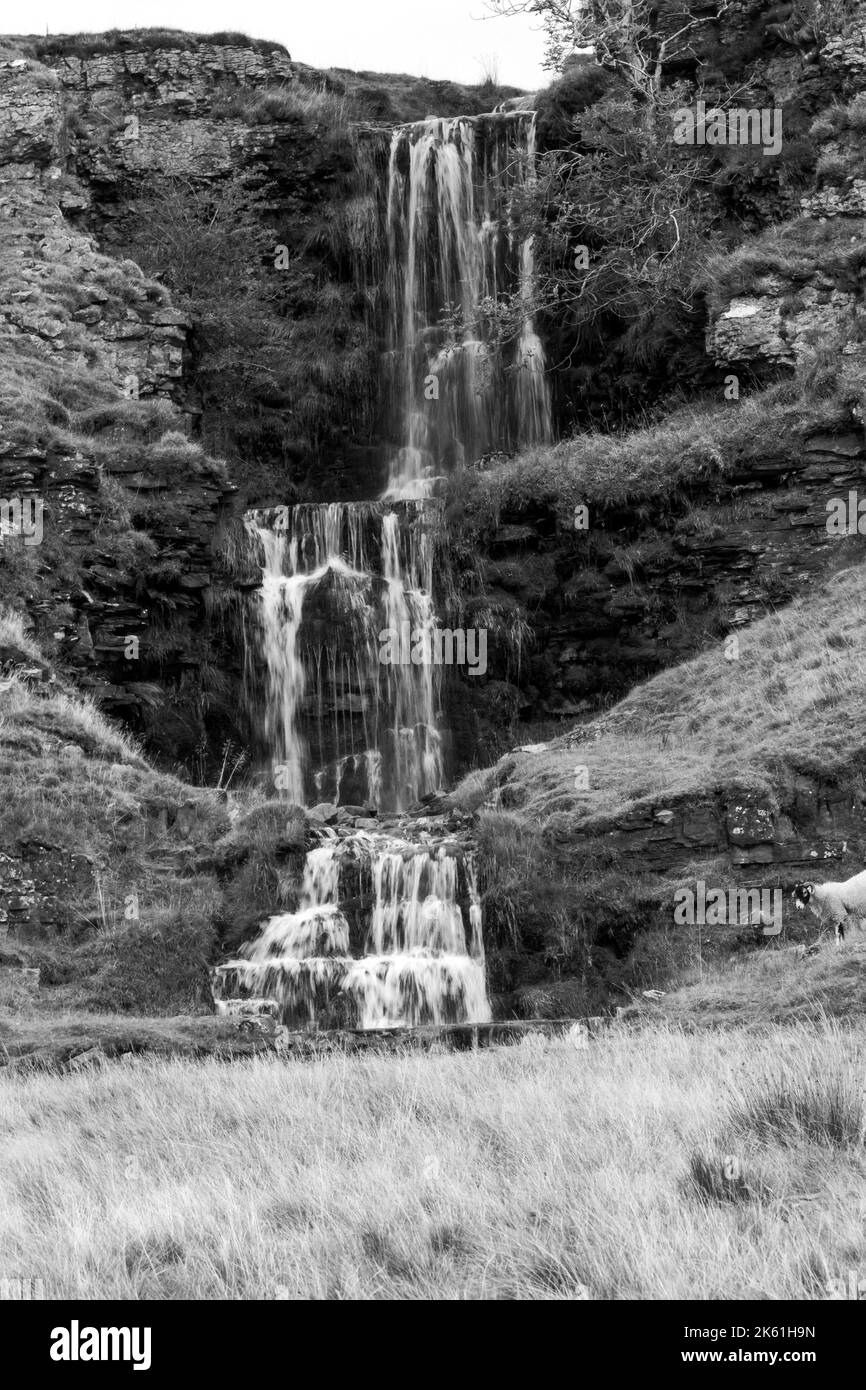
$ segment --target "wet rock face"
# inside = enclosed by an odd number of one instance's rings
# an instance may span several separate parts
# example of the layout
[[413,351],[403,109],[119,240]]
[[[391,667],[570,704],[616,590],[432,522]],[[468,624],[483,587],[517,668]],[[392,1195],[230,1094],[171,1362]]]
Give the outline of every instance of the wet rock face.
[[[275,331],[285,332],[284,362],[268,386],[252,384],[240,416],[225,433],[233,409],[213,403],[211,378],[206,380],[202,434],[233,461],[249,506],[301,495],[332,499],[376,496],[382,487],[382,451],[374,441],[375,392],[363,363],[369,334],[353,253],[338,230],[333,249],[322,228],[337,229],[362,157],[326,101],[318,110],[319,75],[294,65],[283,48],[180,44],[177,48],[137,49],[88,57],[45,56],[69,110],[67,168],[75,172],[86,197],[69,215],[97,235],[101,248],[118,256],[139,255],[160,279],[171,271],[147,260],[147,206],[176,180],[193,182],[197,193],[244,185],[265,240],[254,251],[267,286],[251,292],[249,323],[260,322],[254,294],[265,294]],[[194,356],[185,362],[188,396],[200,409]],[[362,140],[377,142],[375,134],[367,130]],[[290,262],[275,263],[287,250]]]
[[[93,695],[108,712],[121,716],[136,728],[149,727],[154,746],[170,755],[184,755],[197,734],[172,707],[171,692],[184,675],[195,677],[197,663],[206,658],[195,638],[204,623],[204,596],[212,585],[212,539],[227,493],[225,483],[203,462],[191,469],[187,477],[174,483],[150,475],[131,459],[131,473],[99,467],[95,460],[6,445],[0,440],[0,488],[3,496],[34,495],[44,504],[45,526],[62,539],[62,549],[80,576],[65,592],[66,611],[39,604],[31,614],[39,629],[41,617],[52,620],[43,640],[61,667],[74,676],[78,687]],[[98,535],[103,508],[99,490],[106,477],[148,490],[150,498],[164,497],[168,511],[149,533],[155,549],[154,564],[170,570],[171,579],[150,585],[137,568],[104,548]],[[168,603],[175,618],[171,644],[154,651],[155,625]],[[148,711],[169,697],[169,703],[154,725]]]
[[[490,540],[485,602],[501,613],[523,615],[534,633],[516,671],[513,651],[500,639],[488,639],[488,679],[460,682],[445,693],[454,713],[455,759],[470,762],[480,740],[487,740],[487,753],[498,757],[508,740],[520,742],[518,720],[570,719],[585,714],[658,670],[688,658],[715,636],[720,645],[753,619],[788,602],[821,577],[860,559],[864,537],[828,534],[828,500],[847,497],[851,489],[866,499],[866,440],[860,432],[842,429],[778,442],[779,449],[709,487],[695,487],[688,500],[621,511],[592,511],[587,533],[571,532],[547,509],[527,501],[524,511],[506,516]],[[502,720],[498,732],[490,724],[498,709]]]

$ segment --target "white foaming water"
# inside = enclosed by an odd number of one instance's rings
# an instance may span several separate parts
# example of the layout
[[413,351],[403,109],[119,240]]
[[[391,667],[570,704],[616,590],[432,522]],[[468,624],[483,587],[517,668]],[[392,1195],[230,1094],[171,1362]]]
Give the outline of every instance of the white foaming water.
[[[263,1012],[272,1000],[287,1024],[330,1023],[335,1016],[363,1029],[393,1026],[488,1021],[492,1016],[486,992],[483,948],[474,865],[464,861],[470,905],[471,938],[468,948],[460,897],[459,861],[441,848],[436,855],[403,842],[390,842],[385,850],[374,850],[370,866],[375,901],[362,957],[350,956],[350,927],[338,904],[341,851],[335,842],[312,850],[307,857],[299,911],[270,917],[241,957],[215,969],[214,990],[218,1010]],[[363,848],[377,843],[372,837],[364,837]]]
[[412,952],[377,958],[367,957],[353,962],[342,987],[357,1001],[361,1028],[367,1029],[420,1024],[445,1024],[451,1022],[488,1022],[492,1016],[486,993],[483,967],[467,956],[446,956],[419,948]]
[[333,844],[313,848],[306,857],[300,907],[296,913],[271,916],[262,926],[260,936],[242,950],[250,961],[259,965],[272,962],[274,958],[301,960],[318,956],[349,955],[349,925],[338,906],[339,878],[339,861]]
[[500,343],[494,304],[515,285],[528,303],[535,274],[531,238],[517,239],[512,214],[512,193],[535,177],[535,113],[515,112],[471,118],[431,119],[398,128],[392,136],[388,180],[387,229],[388,364],[391,376],[392,408],[403,442],[392,459],[386,497],[417,497],[430,493],[436,478],[492,449],[544,441],[551,437],[551,413],[542,346],[528,312],[517,348]]
[[246,628],[248,700],[255,703],[258,669],[265,671],[262,693],[264,739],[271,757],[277,789],[295,804],[306,805],[311,794],[340,803],[348,776],[353,793],[349,798],[399,810],[442,785],[443,765],[438,709],[441,669],[430,663],[380,661],[381,631],[430,634],[437,624],[432,595],[433,549],[430,528],[439,506],[430,500],[395,512],[383,504],[313,504],[248,514],[245,524],[263,573]]
[[[431,497],[437,478],[490,450],[549,439],[551,418],[543,349],[530,312],[535,271],[531,237],[521,238],[512,209],[514,194],[535,177],[535,117],[533,112],[508,111],[473,118],[430,119],[396,129],[390,147],[386,220],[387,263],[384,295],[388,349],[382,362],[395,438],[402,440],[391,460],[385,502],[311,504],[250,514],[245,524],[262,570],[262,585],[251,604],[247,635],[248,697],[261,696],[263,741],[278,772],[277,789],[299,805],[315,799],[366,801],[378,808],[403,809],[443,784],[443,756],[439,717],[441,670],[432,660],[381,662],[379,632],[411,633],[427,652],[437,623],[430,520],[438,506]],[[494,305],[517,287],[527,307],[517,343],[501,342]]]
[[[436,710],[440,670],[430,662],[414,663],[381,665],[380,673],[387,691],[386,707],[391,711],[392,753],[396,764],[395,779],[409,802],[417,800],[424,790],[438,788],[441,784],[443,769],[441,740],[437,726]],[[437,624],[432,597],[432,549],[428,532],[422,533],[419,543],[410,550],[407,565],[401,557],[399,521],[396,512],[384,515],[382,522],[382,568],[384,579],[382,629],[392,633],[403,633],[407,625],[414,638],[423,633],[426,642]]]
[[399,951],[429,948],[452,954],[467,954],[467,947],[462,913],[457,900],[457,860],[441,851],[435,859],[425,852],[411,854],[407,859],[404,848],[377,854],[373,866],[375,901],[369,937],[371,952],[377,956]]
[[533,246],[532,236],[524,240],[521,249],[521,289],[524,302],[527,306],[517,350],[518,369],[516,374],[515,391],[518,415],[524,436],[530,441],[542,441],[550,439],[552,434],[552,420],[550,398],[546,379],[543,347],[536,331],[529,304],[535,277]]

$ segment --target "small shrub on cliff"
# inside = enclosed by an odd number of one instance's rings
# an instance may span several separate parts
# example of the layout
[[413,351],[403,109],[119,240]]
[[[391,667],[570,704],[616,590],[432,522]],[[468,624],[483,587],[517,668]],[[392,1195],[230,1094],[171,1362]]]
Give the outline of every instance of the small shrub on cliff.
[[263,89],[239,89],[216,98],[212,113],[219,118],[235,118],[252,125],[259,125],[284,122],[325,126],[333,136],[347,133],[352,106],[347,97],[324,83],[312,85],[297,81],[276,87]]
[[542,148],[552,148],[563,145],[574,136],[576,118],[604,96],[612,82],[611,75],[598,65],[590,63],[572,67],[538,94],[536,105],[538,138]]

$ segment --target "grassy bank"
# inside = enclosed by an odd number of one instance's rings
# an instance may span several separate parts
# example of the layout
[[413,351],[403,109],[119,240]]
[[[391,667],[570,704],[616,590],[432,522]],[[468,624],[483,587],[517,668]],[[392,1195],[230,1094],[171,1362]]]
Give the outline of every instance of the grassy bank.
[[0,1232],[7,1273],[43,1279],[47,1297],[655,1299],[822,1298],[829,1279],[866,1263],[862,1079],[866,1040],[863,1031],[797,1027],[691,1035],[660,1024],[636,1034],[619,1028],[582,1051],[559,1042],[460,1055],[320,1061],[298,1066],[260,1060],[234,1065],[146,1060],[74,1076],[0,1077],[0,1163],[5,1177]]
[[573,527],[575,506],[588,506],[593,519],[598,512],[649,505],[664,511],[699,489],[779,453],[781,445],[793,450],[808,433],[841,427],[851,420],[848,382],[844,378],[843,363],[835,361],[817,383],[807,381],[805,368],[798,377],[746,396],[734,406],[707,397],[672,410],[662,420],[625,432],[580,431],[557,444],[532,447],[505,461],[461,476],[453,488],[455,520],[460,516],[467,531],[482,533],[495,528],[503,516],[536,507],[549,507],[566,527]]
[[[866,568],[858,566],[837,574],[817,591],[737,632],[733,660],[722,643],[640,685],[609,711],[535,751],[510,754],[494,768],[470,774],[456,790],[456,800],[470,808],[498,798],[496,788],[507,782],[507,803],[539,825],[557,813],[572,813],[575,826],[598,829],[626,811],[728,786],[772,794],[799,772],[826,777],[837,775],[859,785],[866,753],[866,714],[861,697],[866,670],[863,632],[866,621]],[[582,785],[576,785],[575,768],[588,769]]]

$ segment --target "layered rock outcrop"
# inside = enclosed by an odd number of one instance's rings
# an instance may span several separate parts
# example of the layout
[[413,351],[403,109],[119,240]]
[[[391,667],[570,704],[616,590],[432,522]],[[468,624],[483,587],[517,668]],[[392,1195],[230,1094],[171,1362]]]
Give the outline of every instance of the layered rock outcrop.
[[[820,578],[862,558],[863,536],[827,530],[833,497],[847,504],[850,491],[866,500],[866,439],[858,428],[839,425],[819,430],[804,428],[768,438],[758,458],[750,447],[722,478],[626,507],[590,506],[588,530],[576,531],[551,503],[527,500],[521,508],[506,510],[489,537],[483,607],[499,614],[498,634],[488,641],[489,681],[461,685],[468,707],[455,698],[458,747],[467,759],[475,739],[488,740],[488,754],[500,752],[508,738],[519,738],[518,716],[532,720],[581,717],[657,670],[676,663],[806,591]],[[513,646],[504,639],[510,623],[511,631],[532,630],[518,664]]]
[[[137,264],[103,255],[93,236],[72,221],[89,205],[89,191],[70,170],[68,111],[50,72],[13,59],[0,65],[4,102],[0,125],[0,206],[5,254],[0,280],[0,331],[5,387],[0,408],[0,496],[10,504],[25,498],[40,511],[42,536],[32,545],[13,534],[4,535],[0,580],[4,599],[24,608],[50,655],[111,710],[122,713],[140,728],[204,659],[199,636],[213,567],[212,542],[223,505],[233,492],[223,467],[185,439],[188,428],[184,374],[190,325],[162,286],[146,279]],[[202,734],[192,714],[163,712],[157,745],[174,754],[195,745]]]

